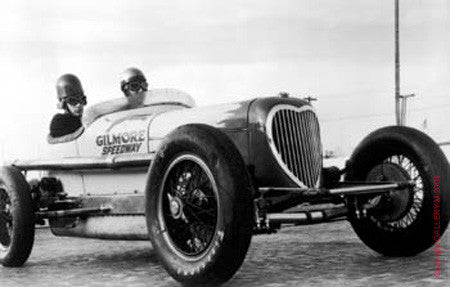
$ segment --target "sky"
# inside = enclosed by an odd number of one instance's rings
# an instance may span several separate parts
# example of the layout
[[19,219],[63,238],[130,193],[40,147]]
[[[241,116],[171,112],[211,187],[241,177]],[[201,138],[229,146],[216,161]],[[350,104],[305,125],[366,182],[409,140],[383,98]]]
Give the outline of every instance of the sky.
[[[41,152],[52,116],[57,113],[55,83],[61,74],[70,72],[80,76],[89,104],[121,96],[118,77],[126,67],[135,66],[145,71],[151,87],[160,88],[170,87],[183,90],[191,94],[200,106],[271,96],[283,90],[296,97],[313,96],[319,99],[314,105],[320,118],[324,149],[333,150],[344,155],[349,153],[365,135],[377,128],[395,123],[394,104],[394,1],[289,0],[283,1],[254,0],[246,1],[221,1],[199,0],[190,1],[84,0],[71,0],[11,1],[3,1],[0,13],[0,159],[45,157]],[[408,102],[407,124],[425,131],[438,142],[450,141],[450,56],[450,4],[444,0],[400,0],[401,54],[401,93],[417,95]]]

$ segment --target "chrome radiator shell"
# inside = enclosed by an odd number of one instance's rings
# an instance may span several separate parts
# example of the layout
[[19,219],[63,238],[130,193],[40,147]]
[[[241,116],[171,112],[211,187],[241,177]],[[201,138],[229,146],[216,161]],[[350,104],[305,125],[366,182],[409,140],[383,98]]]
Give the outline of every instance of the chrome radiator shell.
[[284,104],[274,105],[268,114],[266,125],[266,133],[271,150],[279,165],[292,180],[301,187],[318,187],[320,183],[320,178],[322,167],[322,149],[320,135],[320,130],[318,120],[313,108],[308,105],[300,107]]

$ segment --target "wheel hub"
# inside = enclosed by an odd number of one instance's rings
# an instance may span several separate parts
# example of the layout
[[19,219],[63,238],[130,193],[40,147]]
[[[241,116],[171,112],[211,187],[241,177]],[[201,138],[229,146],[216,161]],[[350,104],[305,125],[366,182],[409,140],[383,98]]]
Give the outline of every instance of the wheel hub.
[[[378,220],[385,221],[394,221],[401,218],[409,211],[413,197],[413,193],[408,188],[392,191],[385,195],[379,196],[372,200],[377,203],[377,207],[381,212],[376,216]],[[369,181],[406,181],[410,180],[410,176],[408,174],[401,166],[394,163],[383,163],[376,166],[369,172],[367,179]]]
[[172,197],[170,201],[170,212],[174,219],[178,219],[181,217],[183,208],[183,204],[181,200],[177,197]]
[[5,206],[5,210],[4,210],[6,215],[10,216],[11,214],[11,208],[9,204],[6,204]]
[[10,198],[5,190],[1,189],[0,192],[0,248],[3,252],[7,251],[11,241],[12,224],[12,220]]

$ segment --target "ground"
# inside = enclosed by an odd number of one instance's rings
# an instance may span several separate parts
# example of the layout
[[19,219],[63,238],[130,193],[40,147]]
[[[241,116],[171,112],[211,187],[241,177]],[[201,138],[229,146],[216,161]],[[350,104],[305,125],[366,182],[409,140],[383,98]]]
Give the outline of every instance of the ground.
[[[273,235],[258,235],[253,237],[251,246],[245,261],[240,270],[225,286],[337,286],[384,286],[393,284],[403,286],[450,286],[450,237],[447,233],[441,240],[441,273],[439,278],[434,278],[435,266],[435,249],[431,248],[418,256],[407,258],[389,258],[381,256],[367,248],[356,236],[347,221],[299,227],[288,227]],[[24,267],[11,269],[0,267],[0,286],[172,286],[179,286],[158,263],[150,244],[145,242],[109,241],[90,239],[61,238],[52,236],[48,229],[38,229],[32,255]]]

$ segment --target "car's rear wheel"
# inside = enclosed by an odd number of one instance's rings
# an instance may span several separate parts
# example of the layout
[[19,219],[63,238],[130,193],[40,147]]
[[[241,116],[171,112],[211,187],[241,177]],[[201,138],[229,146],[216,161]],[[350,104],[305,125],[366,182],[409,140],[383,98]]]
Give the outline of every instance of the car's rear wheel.
[[0,169],[0,262],[3,266],[10,267],[15,267],[23,265],[30,255],[34,241],[34,216],[29,186],[22,174],[16,169],[12,167],[4,167]]
[[167,271],[177,280],[187,285],[219,284],[231,278],[243,262],[251,240],[253,223],[253,207],[251,183],[244,163],[237,149],[227,136],[218,130],[204,125],[187,125],[177,129],[168,136],[160,148],[150,168],[146,196],[146,212],[149,234],[156,253]]
[[[393,191],[383,195],[375,196],[363,196],[350,198],[350,206],[352,210],[350,221],[355,231],[365,244],[377,252],[389,256],[410,256],[421,252],[433,245],[441,236],[449,222],[448,199],[450,188],[449,182],[450,178],[448,162],[444,154],[431,138],[416,130],[404,127],[388,127],[377,131],[369,135],[357,148],[350,159],[350,164],[346,179],[351,180],[404,182],[409,181],[414,182],[414,187]],[[358,207],[364,206],[369,207],[367,216],[356,216]]]

